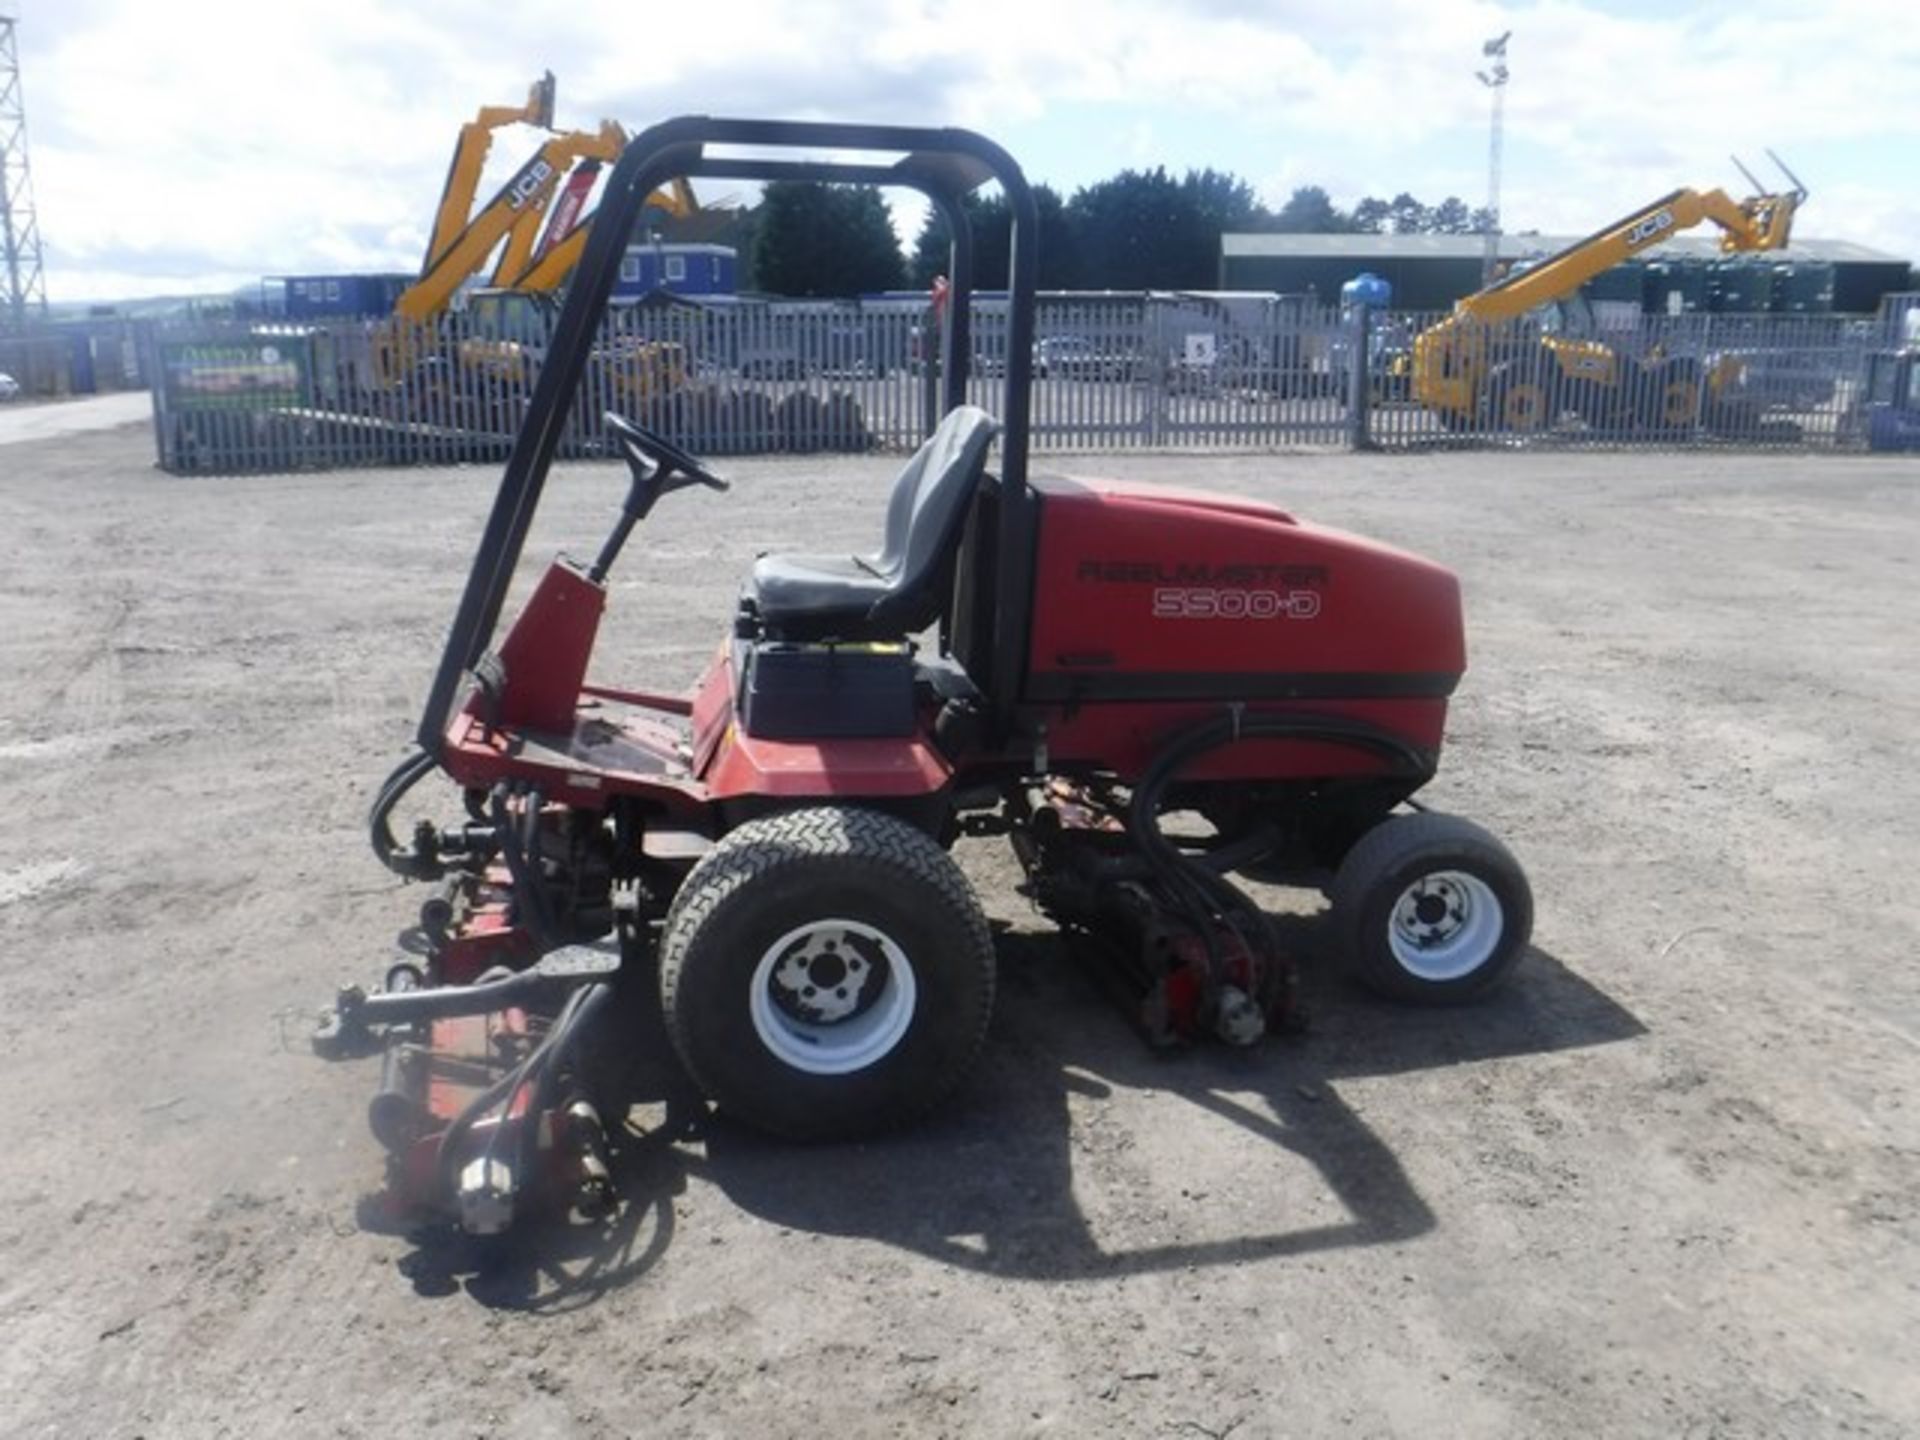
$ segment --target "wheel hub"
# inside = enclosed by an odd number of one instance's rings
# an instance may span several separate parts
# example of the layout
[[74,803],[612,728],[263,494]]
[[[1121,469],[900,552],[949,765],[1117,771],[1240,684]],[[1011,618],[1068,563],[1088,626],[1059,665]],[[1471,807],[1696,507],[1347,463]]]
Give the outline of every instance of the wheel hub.
[[1438,871],[1419,877],[1405,888],[1393,907],[1389,928],[1389,945],[1397,962],[1410,973],[1431,982],[1463,978],[1488,961],[1497,950],[1504,928],[1504,913],[1498,898],[1484,880],[1466,871]]
[[824,918],[793,929],[767,948],[756,968],[749,996],[749,1009],[758,1038],[773,1055],[794,1068],[811,1074],[845,1074],[868,1066],[892,1051],[913,1021],[918,989],[911,963],[900,946],[876,927],[848,919]]
[[811,928],[774,968],[775,1000],[782,1009],[806,1022],[831,1023],[847,1018],[872,1001],[879,986],[868,983],[884,979],[881,970],[860,953],[861,947],[873,945],[843,928],[824,925]]

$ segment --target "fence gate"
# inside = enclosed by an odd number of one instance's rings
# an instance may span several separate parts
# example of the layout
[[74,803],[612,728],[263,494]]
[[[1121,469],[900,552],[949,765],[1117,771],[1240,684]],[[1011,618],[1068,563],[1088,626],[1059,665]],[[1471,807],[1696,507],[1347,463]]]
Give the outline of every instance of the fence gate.
[[[1865,444],[1873,359],[1906,342],[1906,312],[1878,320],[1818,315],[1625,315],[1575,332],[1542,318],[1478,327],[1446,315],[1345,312],[1274,294],[1155,293],[1044,296],[1037,311],[1033,352],[1033,445],[1057,451],[1319,447],[1754,445],[1855,448]],[[207,472],[498,461],[508,452],[546,353],[552,308],[510,295],[419,326],[385,319],[161,325],[151,330],[144,367],[154,384],[157,451],[163,469]],[[908,451],[926,435],[936,381],[937,335],[917,298],[863,302],[733,302],[723,306],[657,299],[609,312],[595,341],[560,449],[562,458],[609,454],[602,416],[621,412],[701,453]],[[1005,300],[976,301],[970,398],[997,413],[1008,366]]]

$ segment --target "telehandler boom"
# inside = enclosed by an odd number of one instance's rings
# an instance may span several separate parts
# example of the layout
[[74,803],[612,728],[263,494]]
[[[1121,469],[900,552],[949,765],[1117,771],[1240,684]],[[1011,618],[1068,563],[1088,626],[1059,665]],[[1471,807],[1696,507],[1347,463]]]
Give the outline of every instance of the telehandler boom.
[[1703,380],[1696,360],[1666,356],[1649,365],[1624,357],[1597,339],[1559,334],[1532,337],[1511,324],[1539,308],[1566,299],[1599,274],[1695,226],[1711,221],[1722,229],[1720,249],[1727,253],[1773,251],[1787,246],[1795,214],[1809,192],[1771,150],[1767,152],[1792,184],[1786,191],[1768,192],[1741,166],[1755,193],[1737,202],[1723,190],[1678,189],[1604,227],[1580,241],[1457,302],[1452,316],[1418,336],[1413,345],[1412,394],[1451,428],[1488,427],[1520,431],[1548,428],[1566,411],[1573,410],[1591,424],[1668,426],[1689,423],[1699,413]]

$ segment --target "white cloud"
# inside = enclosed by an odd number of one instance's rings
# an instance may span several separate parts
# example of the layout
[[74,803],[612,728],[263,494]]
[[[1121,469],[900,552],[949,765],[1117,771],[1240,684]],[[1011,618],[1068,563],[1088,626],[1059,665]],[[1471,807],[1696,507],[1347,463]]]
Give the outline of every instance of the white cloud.
[[[724,7],[644,7],[598,0],[511,9],[445,0],[287,0],[270,8],[228,0],[28,0],[19,28],[50,287],[60,297],[183,287],[212,278],[307,270],[413,268],[457,125],[480,104],[516,100],[543,66],[559,74],[561,121],[588,129],[604,113],[636,125],[682,111],[973,124],[1028,155],[1036,176],[1066,188],[1155,155],[1247,173],[1277,201],[1293,183],[1320,183],[1347,200],[1365,191],[1482,197],[1486,96],[1471,77],[1481,37],[1514,28],[1506,214],[1515,224],[1581,230],[1672,186],[1732,180],[1725,153],[1773,144],[1805,168],[1817,195],[1804,228],[1912,253],[1920,248],[1914,189],[1920,108],[1907,98],[1920,67],[1920,32],[1906,3],[1676,5],[1625,16],[1568,0],[1506,6],[1470,0],[1349,0],[1337,7],[1209,0],[1177,5],[1130,0],[923,0],[919,3],[732,1]],[[526,135],[501,137],[496,177],[532,147]],[[1061,144],[1051,136],[1091,131],[1104,142]]]

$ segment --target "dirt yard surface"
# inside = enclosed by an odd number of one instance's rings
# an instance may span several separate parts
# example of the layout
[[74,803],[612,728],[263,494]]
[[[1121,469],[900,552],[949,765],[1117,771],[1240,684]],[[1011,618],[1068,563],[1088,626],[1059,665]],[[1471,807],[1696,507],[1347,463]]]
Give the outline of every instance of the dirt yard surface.
[[[376,978],[421,898],[376,866],[362,832],[368,799],[408,736],[495,479],[483,469],[177,481],[151,471],[148,432],[135,425],[0,452],[0,981],[11,1029],[0,1069],[0,1433],[10,1437],[1193,1436],[1909,1436],[1920,1432],[1920,906],[1913,742],[1920,731],[1920,461],[1781,456],[1455,456],[1051,461],[1053,469],[1173,480],[1263,497],[1433,555],[1464,576],[1474,652],[1433,803],[1489,823],[1531,868],[1539,947],[1496,1001],[1452,1013],[1412,1013],[1371,1002],[1320,971],[1321,926],[1293,920],[1317,1015],[1311,1034],[1243,1052],[1153,1056],[1020,899],[1000,841],[960,848],[1000,933],[1001,999],[982,1066],[959,1101],[915,1133],[854,1147],[791,1149],[715,1121],[691,1141],[636,1145],[613,1230],[539,1232],[499,1255],[362,1225],[381,1159],[363,1120],[376,1062],[321,1063],[306,1051],[307,1017],[339,982]],[[691,681],[756,550],[866,542],[895,461],[736,461],[734,493],[672,496],[626,555],[600,660],[603,679],[666,688]],[[611,467],[560,469],[528,557],[597,544],[624,483]]]
[[[0,407],[0,447],[91,431],[118,428],[137,421],[150,421],[154,403],[146,391],[136,391],[57,401],[17,400]],[[0,465],[0,475],[8,472]]]

